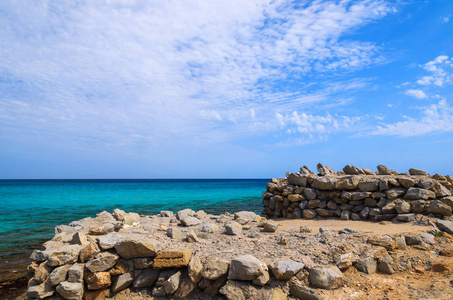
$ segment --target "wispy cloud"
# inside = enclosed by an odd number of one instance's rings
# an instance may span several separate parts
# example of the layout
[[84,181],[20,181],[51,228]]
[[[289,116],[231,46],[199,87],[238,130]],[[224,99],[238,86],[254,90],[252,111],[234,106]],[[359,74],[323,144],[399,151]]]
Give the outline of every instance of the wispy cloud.
[[405,93],[406,95],[419,99],[423,99],[427,98],[427,96],[422,90],[416,89],[408,89],[410,90],[406,90]]
[[[433,85],[441,87],[446,83],[451,82],[452,78],[451,67],[453,67],[453,63],[451,59],[446,55],[442,55],[431,61],[427,63],[422,66],[430,75],[424,76],[415,83],[422,85]],[[446,70],[447,67],[450,70]]]
[[3,45],[0,49],[0,112],[1,138],[9,140],[23,139],[32,136],[47,142],[64,146],[70,142],[90,148],[94,143],[112,146],[139,143],[157,147],[164,145],[169,139],[186,140],[190,137],[212,137],[211,130],[222,126],[215,138],[251,134],[243,128],[254,128],[254,124],[263,123],[277,112],[301,134],[305,134],[304,117],[315,119],[316,132],[324,134],[343,127],[347,122],[332,116],[304,115],[303,110],[317,103],[344,103],[345,97],[334,100],[328,96],[346,91],[352,85],[332,86],[302,84],[304,77],[357,70],[382,61],[379,46],[370,42],[341,38],[346,34],[393,11],[393,7],[383,0],[345,1],[315,1],[303,4],[284,0],[265,2],[257,0],[245,1],[136,1],[91,1],[87,2],[1,1],[0,36]]

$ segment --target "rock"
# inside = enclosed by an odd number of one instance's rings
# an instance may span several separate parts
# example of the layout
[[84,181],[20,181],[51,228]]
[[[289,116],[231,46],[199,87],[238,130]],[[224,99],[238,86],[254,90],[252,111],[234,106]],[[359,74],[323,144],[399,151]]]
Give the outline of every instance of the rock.
[[190,259],[192,255],[192,250],[188,249],[166,249],[158,252],[154,260],[153,267],[154,269],[173,268],[179,268],[186,267],[189,263]]
[[309,233],[313,232],[313,230],[307,226],[300,226],[299,232],[302,233]]
[[267,265],[251,255],[243,255],[233,259],[231,262],[228,279],[233,280],[251,280],[255,284],[263,286],[270,280],[269,276],[268,269]]
[[391,175],[390,171],[388,167],[384,165],[378,165],[377,167],[379,175]]
[[127,259],[133,258],[144,257],[151,257],[155,256],[158,251],[161,250],[161,243],[156,240],[148,238],[140,238],[127,238],[122,240],[115,245],[115,248],[120,256]]
[[50,273],[49,278],[51,286],[55,286],[62,282],[66,280],[67,274],[68,271],[71,266],[72,265],[64,265],[56,268]]
[[183,237],[183,235],[180,229],[175,227],[169,227],[166,232],[166,235],[171,238],[174,239],[182,239]]
[[159,216],[162,217],[170,217],[170,218],[174,216],[173,212],[172,211],[164,210],[165,211],[160,211]]
[[[292,185],[303,186],[305,187],[307,184],[308,180],[308,176],[309,174],[304,175],[299,173],[290,173],[287,178],[288,180],[288,184]],[[272,184],[268,184],[266,188],[269,192],[272,192],[276,190],[277,186],[278,185],[274,184],[270,183]]]
[[185,217],[189,216],[193,217],[195,215],[195,211],[194,211],[190,209],[184,209],[182,210],[177,212],[176,217],[179,220],[183,219]]
[[38,285],[30,286],[28,287],[27,294],[28,299],[43,299],[52,296],[55,292],[50,283],[50,279]]
[[316,291],[312,289],[301,284],[296,278],[292,278],[289,282],[289,290],[290,294],[298,299],[309,300],[320,300],[319,296]]
[[199,241],[199,239],[196,233],[192,230],[191,230],[187,233],[186,238],[187,242],[192,243],[198,243]]
[[420,236],[424,239],[426,243],[430,245],[434,245],[435,243],[435,239],[434,235],[433,235],[429,233],[424,232],[420,232]]
[[80,245],[87,244],[88,242],[87,238],[85,234],[81,232],[77,232],[72,236],[72,240],[69,242],[72,244]]
[[229,260],[220,258],[215,258],[207,261],[203,266],[203,268],[201,272],[201,276],[209,280],[215,280],[226,274],[227,274],[230,262]]
[[84,265],[82,264],[73,264],[68,270],[68,282],[78,282],[83,283],[84,273]]
[[264,299],[269,300],[286,300],[287,296],[281,289],[277,287],[273,288],[267,286],[258,288],[254,286],[247,283],[233,280],[228,280],[224,286],[218,291],[227,298],[225,299],[244,300],[260,300]]
[[317,215],[316,211],[308,209],[304,209],[302,213],[303,214],[303,218],[310,219],[316,218]]
[[441,201],[439,200],[434,200],[436,201],[432,201],[427,210],[428,213],[439,214],[443,215],[444,216],[450,216],[452,213],[452,208]]
[[357,176],[341,176],[343,177],[339,177],[335,187],[339,190],[353,190],[357,188],[359,183],[359,177]]
[[362,169],[366,175],[376,175],[375,172],[374,172],[371,170],[367,168],[364,168]]
[[304,192],[304,197],[308,200],[312,200],[316,199],[317,196],[316,189],[310,188],[305,188],[303,194]]
[[446,232],[450,234],[453,234],[453,221],[441,220],[437,220],[436,223],[437,227],[441,230]]
[[396,188],[391,188],[385,191],[386,198],[390,199],[391,200],[396,199],[406,194],[406,189],[402,188],[394,187]]
[[56,290],[62,297],[66,299],[77,300],[82,299],[84,290],[84,287],[82,283],[73,283],[65,281],[59,284],[56,288]]
[[196,284],[197,283],[201,280],[202,276],[201,275],[201,271],[203,270],[203,266],[199,258],[192,256],[191,260],[189,261],[188,268],[188,274],[192,282]]
[[416,213],[422,213],[426,211],[426,201],[424,200],[414,200],[416,201],[411,201],[411,207],[413,212]]
[[82,246],[82,249],[80,250],[79,257],[79,261],[83,263],[90,260],[91,259],[95,256],[101,251],[97,244],[90,242],[89,244]]
[[340,270],[346,270],[354,264],[357,260],[355,256],[352,252],[341,254],[337,262],[337,265]]
[[89,291],[90,290],[85,291],[84,298],[84,300],[103,300],[109,297],[110,291],[109,289],[103,289],[105,290],[101,290]]
[[405,236],[405,240],[407,245],[419,245],[423,243],[423,241],[421,237],[419,236]]
[[201,224],[201,221],[195,217],[189,216],[183,217],[185,218],[180,219],[182,225],[187,227],[194,226]]
[[450,264],[447,262],[435,262],[437,263],[433,263],[432,267],[433,271],[438,272],[440,272],[449,271],[453,269],[453,265],[450,263]]
[[375,259],[368,256],[364,256],[366,257],[359,258],[357,262],[354,265],[355,268],[360,271],[365,273],[370,274],[375,273],[377,269],[377,264]]
[[395,208],[398,214],[406,214],[410,212],[411,208],[411,207],[410,203],[402,200],[396,200],[395,203]]
[[358,187],[361,192],[371,192],[378,191],[379,189],[379,179],[372,179],[366,178],[368,179],[364,179],[358,183]]
[[201,230],[203,232],[210,233],[214,233],[219,231],[219,227],[215,224],[209,224],[211,223],[204,225],[203,226]]
[[297,202],[305,200],[305,199],[302,195],[298,194],[291,194],[287,196],[288,200],[291,202]]
[[296,274],[302,269],[304,268],[304,264],[290,259],[283,259],[277,261],[270,265],[270,268],[273,274],[277,279],[278,280],[288,280]]
[[115,265],[119,258],[119,256],[115,254],[108,252],[102,252],[98,254],[93,258],[87,262],[86,267],[89,270],[93,273],[106,271]]
[[240,219],[247,220],[251,222],[257,222],[258,220],[258,214],[257,216],[254,212],[248,211],[239,211],[241,212],[236,212],[234,215],[234,219]]
[[424,189],[431,189],[433,187],[434,183],[432,180],[428,179],[420,179],[419,184],[418,182],[417,186]]
[[315,200],[310,200],[308,203],[308,207],[309,209],[313,209],[319,207],[320,203],[321,205],[321,200],[317,199]]
[[334,177],[330,176],[326,176],[322,177],[315,177],[311,185],[314,188],[322,190],[335,190],[336,186],[336,181]]
[[398,247],[398,249],[402,250],[406,250],[407,246],[405,237],[403,236],[398,236],[396,237],[395,238],[395,242],[397,243]]
[[381,272],[387,274],[393,274],[395,271],[393,266],[393,262],[394,263],[392,258],[389,254],[385,252],[385,254],[384,254],[379,257],[378,258],[377,269]]
[[60,225],[55,227],[55,235],[57,235],[61,233],[65,233],[67,235],[75,233],[77,230],[77,228],[70,226],[64,225]]
[[352,165],[347,165],[343,168],[343,172],[346,174],[351,175],[361,175],[366,173],[361,169]]
[[406,199],[412,200],[416,200],[423,199],[421,200],[433,199],[436,197],[435,193],[429,190],[427,190],[419,188],[412,187],[408,189],[404,197]]
[[350,216],[351,220],[357,221],[362,219],[361,218],[358,214],[354,213],[353,214],[352,212]]
[[81,249],[81,245],[68,245],[58,249],[58,250],[52,253],[49,257],[48,262],[49,266],[55,267],[76,262],[78,258]]
[[387,250],[390,251],[392,251],[396,249],[397,247],[397,243],[392,240],[376,238],[368,238],[367,243],[369,243],[376,246],[383,247]]
[[407,188],[414,187],[416,183],[416,182],[413,178],[407,177],[399,177],[398,180],[403,187]]
[[340,218],[344,220],[349,220],[350,216],[350,212],[347,210],[345,210],[341,212]]
[[90,290],[97,290],[104,289],[110,286],[111,284],[111,276],[109,272],[98,272],[96,273],[90,273],[86,278],[87,288]]
[[202,210],[198,210],[194,215],[194,217],[195,217],[199,219],[204,219],[207,215],[207,213],[206,212]]
[[437,198],[438,197],[442,197],[449,196],[453,195],[451,193],[445,186],[438,182],[435,182],[433,186],[433,190]]
[[156,269],[146,269],[144,270],[139,270],[135,271],[134,275],[135,278],[133,283],[133,287],[136,288],[141,288],[153,286],[157,280],[160,271]]
[[326,166],[324,166],[320,163],[318,163],[317,166],[317,170],[320,176],[331,175],[335,175],[335,173],[330,167]]
[[411,222],[415,220],[415,214],[400,214],[397,216],[397,220],[405,222]]
[[99,246],[102,250],[107,250],[112,249],[121,238],[121,236],[116,232],[111,232],[111,233],[101,236],[96,239]]
[[409,174],[412,175],[422,175],[429,176],[429,174],[425,171],[418,169],[412,168],[410,169],[409,170]]
[[453,196],[447,196],[449,197],[444,197],[439,200],[441,201],[445,204],[449,206],[453,209]]
[[163,286],[164,290],[167,295],[171,295],[175,293],[179,286],[181,278],[181,271],[177,272],[171,276],[164,282]]
[[[38,283],[42,283],[46,281],[49,277],[49,276],[53,269],[48,263],[46,260],[45,262],[41,263],[35,271],[34,274],[34,280]],[[50,285],[50,280],[49,283]]]
[[102,235],[107,234],[114,231],[115,229],[115,228],[114,224],[109,222],[110,223],[105,223],[99,226],[92,227],[89,231],[89,234],[92,235]]
[[225,224],[225,233],[229,235],[237,235],[242,234],[242,226],[238,223],[234,221],[232,221]]
[[123,221],[126,215],[126,212],[117,208],[113,211],[112,215],[115,219],[115,220],[119,221]]
[[134,281],[133,276],[131,273],[124,273],[126,274],[119,275],[112,286],[112,290],[115,294],[117,292],[125,289],[131,285],[132,285],[133,281]]
[[312,285],[324,289],[335,289],[341,287],[343,283],[343,275],[339,268],[335,266],[333,266],[326,268],[313,268],[310,270],[308,279]]
[[136,227],[137,226],[140,224],[140,215],[136,213],[129,213],[125,215],[123,220],[122,220],[124,228]]
[[119,270],[115,271],[115,275],[123,274],[127,272],[131,272],[135,269],[140,270],[149,268],[153,267],[153,259],[150,257],[146,257],[142,258],[137,258],[132,260],[120,259],[116,265],[115,264],[115,269]]
[[272,220],[268,220],[264,225],[263,231],[266,232],[275,232],[277,229],[279,225],[277,222]]

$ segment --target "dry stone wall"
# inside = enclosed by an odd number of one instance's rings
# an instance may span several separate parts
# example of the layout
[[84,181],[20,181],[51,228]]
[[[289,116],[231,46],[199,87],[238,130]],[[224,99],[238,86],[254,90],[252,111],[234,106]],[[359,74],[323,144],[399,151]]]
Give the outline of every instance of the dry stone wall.
[[376,173],[366,168],[362,169],[351,165],[346,165],[342,171],[336,172],[327,166],[318,163],[317,168],[318,173],[313,172],[306,166],[302,167],[299,172],[286,174],[286,178],[271,179],[263,193],[263,203],[264,209],[261,214],[268,217],[293,219],[300,218],[310,219],[319,218],[340,218],[346,220],[368,220],[379,221],[396,219],[400,221],[413,221],[418,214],[429,215],[433,217],[451,219],[453,204],[453,177],[437,175],[431,176],[426,172],[418,169],[410,169],[408,173],[399,173],[381,165],[377,166]]

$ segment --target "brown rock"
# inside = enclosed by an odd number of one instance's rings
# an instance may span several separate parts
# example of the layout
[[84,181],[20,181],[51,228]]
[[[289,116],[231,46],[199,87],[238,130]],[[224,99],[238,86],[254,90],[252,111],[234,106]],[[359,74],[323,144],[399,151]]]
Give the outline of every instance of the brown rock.
[[97,290],[104,289],[110,286],[111,284],[111,276],[109,272],[98,272],[96,273],[90,273],[86,278],[87,288],[90,290]]
[[193,256],[189,262],[188,267],[188,274],[192,282],[197,283],[201,280],[202,276],[201,277],[201,272],[203,268],[203,266],[201,262],[198,258]]
[[395,250],[398,246],[397,243],[392,240],[383,239],[375,238],[370,238],[366,241],[369,243],[376,246],[384,247],[386,250],[391,251]]
[[188,249],[166,249],[158,252],[153,264],[153,268],[157,269],[170,268],[179,268],[184,267],[188,265],[192,254],[192,250]]
[[203,269],[201,272],[201,276],[209,280],[215,280],[219,278],[228,272],[230,261],[226,259],[218,258],[213,258],[209,260],[203,265]]
[[84,299],[87,300],[103,300],[109,297],[110,291],[109,289],[103,289],[105,290],[87,291],[84,294]]
[[140,238],[129,238],[121,241],[116,244],[115,248],[120,256],[127,259],[133,258],[144,257],[151,257],[155,256],[157,252],[161,249],[161,243],[157,240],[146,238]]

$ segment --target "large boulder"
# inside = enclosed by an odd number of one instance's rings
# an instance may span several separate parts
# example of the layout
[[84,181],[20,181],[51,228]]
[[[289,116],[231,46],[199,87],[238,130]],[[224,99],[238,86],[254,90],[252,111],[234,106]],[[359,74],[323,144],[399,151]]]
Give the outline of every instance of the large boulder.
[[138,237],[132,237],[130,238],[126,238],[120,241],[115,245],[115,249],[121,257],[126,259],[142,257],[152,257],[156,255],[158,251],[160,251],[162,247],[160,242],[156,240],[148,238]]
[[267,265],[259,260],[255,257],[251,255],[243,255],[233,259],[231,262],[228,279],[233,280],[252,280],[253,283],[259,285],[264,286],[270,279]]
[[335,289],[341,287],[343,283],[343,275],[339,268],[335,266],[333,266],[326,268],[312,268],[309,273],[309,280],[312,285],[324,289]]
[[277,261],[270,265],[270,268],[274,276],[279,280],[288,280],[296,274],[302,269],[304,268],[304,264],[290,259],[283,259]]

